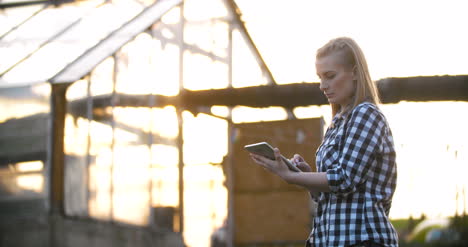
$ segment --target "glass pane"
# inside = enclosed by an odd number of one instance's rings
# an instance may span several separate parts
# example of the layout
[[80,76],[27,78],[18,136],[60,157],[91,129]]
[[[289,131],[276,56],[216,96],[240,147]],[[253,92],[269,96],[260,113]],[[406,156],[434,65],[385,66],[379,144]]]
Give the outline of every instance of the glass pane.
[[243,36],[238,30],[234,30],[232,35],[233,37],[232,65],[233,83],[232,83],[234,87],[244,87],[253,86],[264,85],[268,82],[267,79],[263,74],[263,72],[249,46]]
[[179,162],[179,151],[176,145],[176,140],[178,133],[178,120],[175,107],[170,106],[163,108],[154,108],[152,112],[152,133],[159,138],[153,138],[153,144],[151,147],[151,183],[152,207],[171,207],[178,208],[179,204],[179,172],[178,168]]
[[25,21],[39,11],[44,8],[45,4],[40,4],[36,5],[25,6],[20,8],[9,8],[3,9],[0,13],[0,23],[3,23],[0,27],[0,37],[4,36],[8,32]]
[[[2,62],[0,65],[0,73],[4,73],[6,69],[7,69],[19,62],[37,49],[56,35],[66,30],[72,23],[76,21],[84,15],[91,9],[95,8],[96,2],[79,6],[71,5],[67,5],[60,8],[48,8],[40,12],[15,30],[6,35],[1,41],[0,52],[2,54]],[[42,66],[41,62],[36,64],[36,66]],[[49,50],[46,52],[51,52],[55,55],[55,52]],[[33,80],[22,80],[27,82]],[[34,77],[30,77],[30,79],[34,79]]]
[[185,165],[209,164],[209,163],[220,164],[223,160],[224,156],[227,154],[227,121],[204,114],[200,114],[196,117],[185,111],[183,115],[184,125],[183,129],[184,143],[184,161]]
[[[192,23],[188,22],[185,24],[184,35],[184,40],[187,44],[195,46],[206,52],[204,55],[212,56],[212,59],[227,62],[227,51],[229,44],[229,24],[224,22],[218,21],[212,21],[214,22],[198,23]],[[195,53],[195,50],[191,51]]]
[[27,117],[32,115],[49,113],[50,109],[50,102],[49,102],[51,90],[50,85],[45,83],[38,84],[30,85],[19,87],[0,87],[0,104],[2,107],[0,114],[0,123],[10,119]]
[[88,216],[88,204],[89,194],[87,185],[89,174],[88,166],[91,161],[90,156],[88,156],[90,143],[88,139],[92,121],[87,118],[91,111],[87,95],[89,84],[87,80],[80,80],[69,86],[66,97],[68,103],[67,108],[67,112],[65,118],[64,141],[65,163],[65,174],[64,183],[65,189],[64,198],[64,204],[66,215],[75,216]]
[[113,215],[115,220],[138,225],[145,225],[149,223],[150,203],[150,171],[149,167],[150,157],[150,152],[147,145],[130,145],[118,144],[115,148],[114,153],[115,157],[114,161],[113,176]]
[[226,18],[229,14],[223,0],[184,0],[184,15],[186,20],[191,21],[199,21],[208,20],[216,18]]
[[214,20],[210,22],[187,22],[184,26],[184,41],[186,44],[184,54],[184,87],[191,90],[198,90],[216,88],[226,88],[229,84],[229,62],[228,55],[229,41],[229,24],[218,20]]
[[94,162],[89,167],[89,192],[90,194],[88,203],[90,216],[96,218],[103,220],[112,220],[112,187],[113,183],[112,178],[112,170],[113,154],[111,148],[106,148],[102,147],[99,151],[95,150],[96,154],[92,156]]
[[158,207],[167,206],[178,207],[179,203],[179,194],[178,190],[179,184],[178,173],[178,169],[177,165],[172,167],[158,167],[152,168],[151,175],[152,173],[152,207]]
[[184,234],[186,241],[189,246],[210,246],[210,238],[212,233],[218,228],[222,226],[227,217],[227,190],[224,185],[225,177],[221,166],[205,165],[195,165],[191,166],[187,166],[184,171],[184,185],[185,183],[184,203],[189,206],[185,207],[184,216],[185,229]]
[[2,108],[0,114],[0,216],[21,216],[47,214],[47,200],[48,188],[47,183],[48,179],[46,166],[49,162],[50,144],[49,138],[51,134],[50,129],[51,118],[50,109],[50,101],[51,89],[49,84],[36,84],[12,88],[0,87],[0,104]]
[[44,197],[45,191],[45,184],[43,172],[44,165],[43,161],[35,160],[37,161],[31,161],[15,163],[4,166],[0,166],[0,205],[3,200],[11,199],[17,200],[20,199],[32,199]]
[[116,127],[128,135],[115,135],[114,144],[114,163],[112,175],[113,187],[113,192],[112,196],[113,204],[113,216],[114,220],[139,225],[145,225],[149,223],[149,219],[151,203],[150,196],[150,179],[151,171],[150,167],[151,157],[150,147],[148,144],[151,139],[149,132],[151,120],[150,109],[146,108],[124,108],[116,107],[114,110],[114,119]]
[[[178,60],[178,54],[177,50],[172,52],[172,56],[162,49],[159,41],[154,40],[149,34],[144,33],[137,36],[134,40],[123,47],[118,54],[118,69],[116,91],[120,93],[131,94],[149,94],[160,89],[170,93],[171,90],[178,89],[178,76],[176,76],[178,71],[178,66],[169,66],[174,63],[174,58]],[[164,77],[168,74],[168,78]]]
[[115,62],[113,57],[109,57],[102,62],[96,67],[93,70],[90,75],[90,81],[92,82],[91,87],[91,94],[95,96],[102,95],[109,95],[113,92],[114,84],[114,68]]
[[49,84],[37,84],[28,86],[12,88],[0,88],[0,104],[3,108],[0,112],[0,162],[17,162],[33,160],[45,160],[47,155],[50,117],[50,96],[51,90]]
[[184,88],[191,90],[196,90],[213,89],[226,88],[229,84],[229,75],[228,77],[229,66],[224,63],[212,60],[211,58],[204,55],[191,53],[192,52],[184,52]]
[[[61,35],[52,41],[48,43],[26,60],[4,75],[3,79],[11,83],[15,83],[33,81],[46,81],[56,74],[68,64],[74,60],[112,32],[120,27],[132,18],[142,10],[142,6],[135,2],[130,1],[114,4],[106,4],[98,8],[94,9],[76,24],[69,28]],[[55,23],[60,22],[58,18],[50,18],[46,20]],[[62,16],[64,20],[68,20],[67,16]],[[66,14],[65,11],[60,11],[61,14]],[[48,26],[43,23],[40,26]],[[36,27],[35,30],[43,30]]]
[[164,143],[171,140],[174,145],[176,137],[177,138],[179,130],[178,125],[178,120],[176,110],[176,108],[172,106],[168,106],[163,108],[153,108],[152,111],[153,115],[152,116],[153,120],[152,121],[152,130],[153,134],[158,135],[168,140],[163,140],[159,141],[157,140],[153,140],[153,143]]
[[[82,216],[84,217],[88,215],[88,191],[86,186],[88,175],[88,161],[86,155],[74,155],[67,150],[65,153],[65,170],[64,185],[65,189],[64,196],[64,204],[66,215],[73,216]],[[65,140],[75,139],[68,134],[66,134]],[[87,125],[83,126],[79,124],[80,128],[87,129]],[[87,145],[82,145],[83,150],[87,150]],[[70,131],[70,127],[67,123],[66,131]],[[83,137],[87,140],[87,132]],[[81,141],[77,137],[77,145]],[[81,151],[80,149],[75,151]]]
[[233,117],[232,118],[234,123],[249,122],[269,121],[284,120],[288,118],[288,115],[285,109],[281,107],[256,108],[239,106],[234,108],[232,113]]
[[178,45],[168,41],[161,36],[156,39],[154,39],[149,50],[150,51],[149,68],[148,72],[151,80],[147,86],[151,91],[148,91],[157,94],[171,96],[177,95],[179,91],[179,58],[180,50]]
[[[174,7],[174,8],[170,10],[161,18],[161,22],[164,24],[168,25],[175,24],[179,23],[180,19],[180,7]],[[158,26],[161,25],[160,23]]]

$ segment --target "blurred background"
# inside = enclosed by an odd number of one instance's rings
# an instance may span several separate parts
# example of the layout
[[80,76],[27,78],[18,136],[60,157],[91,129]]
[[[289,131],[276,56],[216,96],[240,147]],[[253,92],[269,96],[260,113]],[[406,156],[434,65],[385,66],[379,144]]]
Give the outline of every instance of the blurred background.
[[331,110],[319,89],[315,72],[315,51],[330,39],[348,35],[359,43],[367,58],[371,75],[379,86],[383,101],[381,106],[392,128],[397,152],[398,182],[390,217],[399,234],[401,246],[467,246],[467,241],[468,128],[468,62],[467,3],[463,1],[406,1],[208,0],[0,0],[0,246],[302,246],[309,233],[315,206],[301,188],[285,184],[252,164],[242,147],[252,142],[267,141],[279,147],[286,156],[301,153],[314,165],[315,151],[331,118]]

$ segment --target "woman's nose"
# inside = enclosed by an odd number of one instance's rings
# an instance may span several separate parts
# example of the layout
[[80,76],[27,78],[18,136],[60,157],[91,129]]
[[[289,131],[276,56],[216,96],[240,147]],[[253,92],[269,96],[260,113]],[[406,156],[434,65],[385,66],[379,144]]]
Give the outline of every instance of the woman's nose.
[[320,81],[320,86],[319,87],[321,91],[323,91],[327,89],[328,87],[328,86],[324,81]]

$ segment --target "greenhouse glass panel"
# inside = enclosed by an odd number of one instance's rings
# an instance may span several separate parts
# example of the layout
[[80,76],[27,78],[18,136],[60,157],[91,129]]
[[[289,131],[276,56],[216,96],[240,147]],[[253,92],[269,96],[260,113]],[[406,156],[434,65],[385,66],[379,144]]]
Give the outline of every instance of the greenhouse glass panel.
[[0,209],[0,217],[15,215],[21,216],[46,214],[48,209],[48,184],[47,184],[49,157],[51,147],[49,138],[51,133],[50,123],[51,125],[50,103],[51,89],[49,84],[36,84],[13,88],[0,87],[0,104],[2,108],[0,115]]
[[[44,35],[44,39],[50,39],[51,35],[55,35],[54,39],[50,40],[25,60],[3,75],[3,80],[11,83],[15,83],[35,81],[47,81],[66,66],[110,34],[137,15],[142,10],[142,6],[132,1],[118,4],[106,4],[92,9],[82,17],[79,21],[67,26],[66,30],[58,35],[54,33]],[[59,23],[61,22],[60,17],[68,21],[71,19],[66,15],[53,15],[51,14],[46,16],[44,21],[39,23],[43,26],[48,26],[44,22]],[[36,30],[42,30],[36,26],[40,24],[33,23]],[[71,10],[68,15],[76,13]],[[30,49],[37,49],[37,44],[36,46]],[[33,39],[38,39],[34,36]]]
[[[93,4],[79,5],[67,5],[60,8],[49,7],[39,12],[26,21],[15,29],[8,33],[1,39],[0,52],[2,54],[2,63],[0,63],[0,75],[6,73],[38,50],[56,37],[61,35],[76,24],[85,14],[96,7],[96,1],[92,1]],[[22,82],[39,81],[38,80],[30,80],[22,80]],[[14,81],[10,74],[7,78]],[[36,66],[41,66],[41,63],[37,63]],[[54,54],[54,51],[48,51]],[[52,59],[48,56],[48,60]]]
[[26,21],[46,7],[48,7],[44,4],[39,4],[37,5],[27,6],[20,8],[7,8],[0,12],[0,23],[3,23],[0,27],[0,37],[3,38],[7,34]]

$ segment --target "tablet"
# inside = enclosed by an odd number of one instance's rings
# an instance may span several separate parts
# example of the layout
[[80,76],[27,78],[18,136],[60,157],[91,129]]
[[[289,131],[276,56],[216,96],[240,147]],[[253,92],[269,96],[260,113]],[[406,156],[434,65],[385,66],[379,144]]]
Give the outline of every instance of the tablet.
[[[276,160],[275,159],[274,151],[272,146],[266,142],[259,142],[261,143],[257,143],[246,145],[245,144],[244,149],[252,153],[257,154],[263,156],[272,160]],[[282,155],[280,156],[289,168],[291,170],[297,172],[301,172],[299,168],[298,168],[286,158]]]

